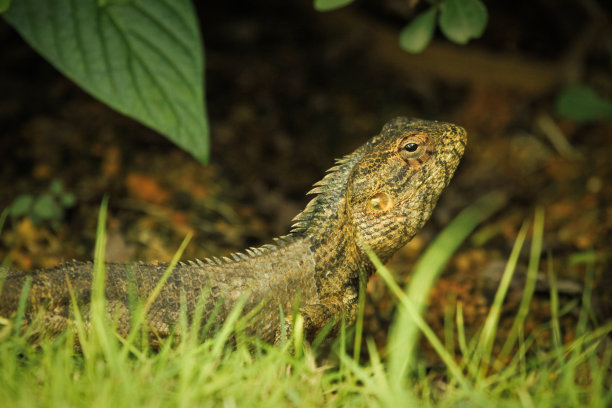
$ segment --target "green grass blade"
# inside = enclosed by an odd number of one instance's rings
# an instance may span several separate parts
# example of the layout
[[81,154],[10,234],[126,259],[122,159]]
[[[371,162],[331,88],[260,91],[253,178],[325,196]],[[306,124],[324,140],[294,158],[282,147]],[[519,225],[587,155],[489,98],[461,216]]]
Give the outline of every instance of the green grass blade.
[[66,282],[70,296],[71,308],[72,324],[76,328],[79,346],[85,357],[89,359],[92,358],[92,352],[88,338],[88,332],[81,312],[79,308],[78,301],[70,279],[66,278]]
[[[444,312],[444,336],[445,346],[447,350],[451,355],[455,355],[455,332],[454,325],[455,309],[454,305],[458,302],[454,301],[449,301],[446,305]],[[457,300],[454,296],[452,300]]]
[[[346,344],[347,340],[345,319],[341,317],[340,324],[340,332],[339,339],[336,341],[339,345],[338,356],[347,356]],[[340,378],[344,378],[346,374],[345,360],[340,357],[339,371],[338,369]]]
[[[565,369],[562,374],[565,387],[570,387],[574,386],[577,373],[578,366],[583,360],[585,346],[587,345],[587,336],[591,333],[587,333],[588,319],[592,294],[594,275],[594,265],[591,261],[587,266],[585,284],[582,299],[582,305],[576,326],[575,339],[568,350],[571,354],[570,358],[565,363]],[[571,394],[569,402],[576,406],[579,402],[577,395]]]
[[608,368],[612,366],[612,347],[608,347],[603,353],[601,359],[594,357],[591,362],[591,371],[593,374],[594,380],[593,401],[603,401],[602,406],[610,406],[612,403],[612,389],[610,389],[611,381]]
[[0,214],[0,236],[2,233],[3,229],[6,219],[8,215],[8,208],[5,208]]
[[287,337],[287,324],[283,307],[281,302],[279,300],[278,305],[279,309],[280,331],[280,340],[279,344],[281,348],[284,348],[286,343]]
[[301,314],[297,314],[293,323],[293,328],[292,332],[293,342],[295,357],[298,358],[302,357],[304,346],[304,319]]
[[159,295],[162,289],[170,275],[171,275],[190,241],[192,237],[192,233],[188,233],[181,244],[179,248],[175,253],[164,273],[147,299],[145,305],[145,310],[149,310],[153,303]]
[[[107,320],[106,309],[105,284],[106,277],[105,268],[105,260],[106,232],[105,228],[108,205],[108,196],[104,196],[99,211],[96,235],[96,241],[94,251],[94,258],[91,297],[91,312],[90,321],[93,328],[97,329],[99,335],[107,331],[103,325]],[[107,343],[108,339],[101,339],[103,343]],[[104,345],[108,348],[108,344]]]
[[26,311],[29,292],[31,287],[32,277],[28,276],[25,280],[24,284],[22,288],[18,303],[18,307],[15,319],[14,320],[14,330],[13,332],[15,336],[19,336],[21,332],[22,328],[22,324],[25,317]]
[[363,329],[366,291],[367,279],[366,274],[364,270],[359,270],[359,286],[358,307],[357,318],[355,327],[354,348],[353,359],[358,362],[360,357]]
[[368,338],[366,341],[366,344],[370,358],[370,362],[372,367],[377,386],[383,394],[390,394],[391,392],[385,370],[380,358],[380,356],[377,350],[376,345],[372,339]]
[[[8,268],[10,264],[10,258],[11,257],[7,256],[0,261],[0,294],[3,288],[4,280],[8,272]],[[1,236],[4,225],[9,212],[9,208],[5,208],[0,215],[0,236]]]
[[488,369],[495,336],[504,301],[514,274],[523,245],[527,234],[528,224],[525,222],[520,230],[507,263],[500,283],[481,332],[473,362],[473,366],[481,368],[483,377]]
[[562,341],[559,314],[559,296],[557,286],[557,282],[553,267],[553,260],[550,251],[547,256],[547,272],[550,288],[550,296],[551,302],[550,306],[551,310],[551,324],[553,345],[555,349],[559,349],[562,345]]
[[313,350],[317,350],[328,338],[329,333],[336,327],[338,323],[337,319],[333,319],[328,322],[317,334],[314,340],[312,341],[311,346]]
[[[481,198],[460,213],[438,236],[421,257],[415,267],[407,293],[409,299],[419,313],[423,310],[429,293],[447,261],[465,239],[476,227],[480,223],[502,207],[506,201],[504,194],[493,192]],[[418,328],[404,309],[400,309],[389,337],[389,351],[396,356],[390,358],[390,370],[397,384],[404,378],[409,367],[413,361],[414,351],[418,338]]]
[[215,337],[212,349],[211,354],[216,359],[220,358],[223,349],[234,328],[236,323],[240,317],[243,309],[250,294],[246,293],[240,297],[227,317],[222,325],[221,329]]
[[[104,196],[99,211],[94,254],[93,272],[90,307],[89,322],[91,332],[89,338],[94,343],[93,350],[99,349],[103,356],[105,361],[109,364],[109,369],[124,381],[129,380],[125,376],[125,372],[121,370],[120,355],[118,352],[118,342],[116,341],[115,326],[112,321],[112,316],[108,308],[108,304],[105,293],[106,277],[105,251],[106,245],[106,222],[108,210],[108,196]],[[91,366],[91,371],[95,370],[96,359],[88,360],[88,362]]]
[[[442,343],[436,336],[432,329],[427,325],[413,301],[406,295],[395,281],[388,270],[374,254],[370,251],[369,255],[371,260],[375,266],[378,273],[383,279],[391,291],[399,300],[405,312],[410,318],[413,324],[423,333],[434,349],[446,365],[448,369],[456,380],[466,389],[471,388],[470,384],[454,361],[453,357],[447,352]],[[394,359],[400,358],[399,353],[395,352],[390,355],[390,359]],[[400,381],[394,377],[392,379],[399,390]]]
[[595,266],[593,261],[588,263],[587,262],[586,275],[585,280],[584,289],[582,297],[582,306],[576,329],[576,336],[582,336],[585,332],[587,330],[589,317],[593,315],[591,304],[594,281],[595,271]]
[[500,354],[502,359],[509,355],[524,326],[525,320],[529,311],[529,308],[535,289],[543,242],[544,218],[544,210],[541,208],[537,208],[534,216],[532,242],[525,286],[519,307],[518,312],[509,335],[504,345]]
[[[208,333],[209,328],[214,324],[214,317],[207,316],[206,321],[204,321],[204,317],[206,310],[206,305],[208,298],[208,291],[202,290],[200,295],[197,300],[194,311],[192,315],[191,322],[188,333],[186,333],[187,339],[180,338],[182,343],[187,343],[188,347],[195,348],[202,340],[203,333]],[[221,304],[217,304],[214,309],[218,312],[221,308]],[[203,322],[205,326],[201,326]]]
[[144,303],[143,307],[137,309],[136,315],[126,342],[127,347],[124,348],[123,354],[124,358],[126,357],[128,352],[139,333],[139,330],[145,321],[147,314],[153,303],[159,295],[163,287],[175,268],[190,241],[192,237],[192,233],[188,233],[174,255],[166,269],[154,288],[149,295]]
[[457,334],[459,349],[462,355],[467,357],[469,354],[466,337],[465,330],[464,320],[463,315],[463,310],[462,303],[460,302],[457,304],[456,317]]

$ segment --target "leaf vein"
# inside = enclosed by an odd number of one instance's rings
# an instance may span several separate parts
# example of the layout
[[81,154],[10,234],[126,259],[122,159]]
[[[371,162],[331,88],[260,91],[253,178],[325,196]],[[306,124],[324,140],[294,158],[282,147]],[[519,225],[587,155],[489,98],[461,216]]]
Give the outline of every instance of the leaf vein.
[[135,90],[141,102],[141,104],[146,112],[150,122],[154,116],[152,111],[151,111],[146,99],[142,93],[142,91],[138,83],[137,76],[134,70],[132,56],[137,57],[127,37],[125,32],[117,21],[115,17],[108,8],[108,13],[109,19],[115,27],[119,35],[125,44],[127,48],[131,51],[128,55],[127,66],[134,85],[133,89]]
[[[90,65],[86,55],[86,48],[83,42],[83,37],[81,29],[77,16],[79,5],[74,3],[80,0],[69,0],[71,10],[70,14],[70,18],[72,22],[73,27],[79,56],[83,64],[84,71],[86,76],[91,78],[92,74]],[[62,26],[56,23],[55,26],[57,27]],[[54,33],[57,33],[57,30],[54,30]],[[59,49],[61,50],[61,46]]]
[[[191,60],[197,60],[197,58],[192,54],[192,50],[182,37],[178,36],[165,22],[150,12],[147,8],[143,7],[139,2],[135,2],[130,4],[133,8],[137,10],[145,17],[152,21],[154,25],[162,30],[170,37],[176,42],[176,44],[182,48],[184,52],[188,54]],[[170,7],[167,8],[172,11],[177,18],[179,18],[184,26],[189,26],[176,11]]]
[[153,42],[147,37],[135,32],[130,32],[131,36],[137,38],[156,52],[156,54],[164,60],[172,70],[176,72],[180,79],[186,84],[190,94],[195,97],[199,97],[194,86],[191,86],[192,83],[187,76],[173,60],[165,53]]
[[103,59],[105,66],[112,88],[113,93],[118,93],[119,91],[115,78],[115,75],[112,75],[112,71],[109,52],[108,45],[105,38],[102,27],[102,23],[101,18],[105,15],[102,11],[101,13],[97,13],[96,24],[96,30],[98,33],[103,55]]

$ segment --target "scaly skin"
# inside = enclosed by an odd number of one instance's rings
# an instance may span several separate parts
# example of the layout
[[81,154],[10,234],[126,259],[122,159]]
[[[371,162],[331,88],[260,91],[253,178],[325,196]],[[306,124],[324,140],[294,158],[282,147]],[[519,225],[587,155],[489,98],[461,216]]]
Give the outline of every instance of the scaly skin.
[[[247,332],[269,342],[278,342],[281,338],[280,306],[287,320],[285,327],[290,327],[293,309],[298,301],[306,338],[313,339],[325,325],[342,317],[351,323],[355,320],[358,301],[360,272],[369,277],[375,271],[367,255],[369,248],[384,262],[415,235],[429,218],[443,190],[449,182],[462,156],[466,143],[466,133],[462,128],[448,123],[410,119],[399,117],[386,124],[381,132],[351,154],[343,157],[309,193],[316,195],[304,210],[294,218],[295,223],[290,234],[276,239],[274,244],[246,250],[229,258],[182,263],[177,265],[148,311],[147,320],[150,335],[154,345],[169,336],[179,319],[182,299],[184,299],[188,316],[192,316],[199,299],[204,296],[204,320],[216,309],[215,322],[222,323],[239,298],[247,296],[244,313],[261,306]],[[32,276],[24,324],[28,324],[37,313],[43,314],[38,322],[41,331],[54,334],[66,329],[70,318],[69,280],[79,301],[84,318],[88,322],[93,268],[91,263],[73,262],[31,273],[5,269],[6,277],[0,296],[0,317],[10,318],[15,314],[21,290],[27,276]],[[136,295],[145,300],[166,270],[167,265],[107,263],[106,268],[106,295],[108,312],[117,322],[119,334],[126,335],[130,327],[130,308]]]

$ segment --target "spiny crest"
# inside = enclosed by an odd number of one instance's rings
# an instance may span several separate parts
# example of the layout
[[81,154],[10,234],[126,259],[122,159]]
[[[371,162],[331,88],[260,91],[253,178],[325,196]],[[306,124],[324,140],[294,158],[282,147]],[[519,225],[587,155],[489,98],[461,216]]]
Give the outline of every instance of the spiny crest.
[[[290,235],[286,235],[274,238],[274,244],[265,244],[259,247],[252,247],[245,250],[246,254],[241,252],[236,252],[232,253],[227,257],[217,258],[219,257],[212,257],[187,261],[188,264],[193,267],[202,267],[208,265],[212,266],[223,265],[239,262],[260,256],[270,251],[275,250],[294,241],[293,237]],[[182,261],[181,264],[185,265]]]
[[293,224],[291,230],[291,234],[296,234],[305,232],[312,225],[327,225],[321,222],[325,216],[324,212],[331,210],[335,213],[339,202],[346,188],[351,171],[356,163],[363,155],[367,147],[371,143],[366,143],[354,152],[336,160],[336,164],[332,168],[328,169],[324,178],[314,184],[313,187],[307,194],[317,194],[307,205],[303,211],[296,215],[293,219]]

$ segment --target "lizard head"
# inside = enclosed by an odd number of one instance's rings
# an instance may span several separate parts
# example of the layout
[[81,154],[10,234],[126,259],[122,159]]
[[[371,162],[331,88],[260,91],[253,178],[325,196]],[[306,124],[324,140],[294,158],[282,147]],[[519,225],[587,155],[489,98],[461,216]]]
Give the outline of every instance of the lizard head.
[[384,261],[410,240],[429,218],[443,189],[449,182],[464,151],[466,143],[466,133],[463,128],[447,123],[399,117],[386,124],[380,133],[352,153],[338,160],[325,177],[314,185],[309,194],[316,195],[302,212],[295,217],[291,234],[304,234],[312,240],[313,247],[326,246],[326,250],[318,252],[319,256],[324,256],[338,260],[346,256],[350,247],[356,247],[357,257],[363,260],[368,260],[367,249],[371,249]]
[[368,248],[374,251],[383,261],[387,259],[397,250],[406,244],[429,219],[441,193],[452,177],[464,151],[466,143],[466,131],[462,128],[448,123],[410,119],[402,117],[393,120],[385,125],[380,134],[374,137],[364,146],[359,159],[353,166],[347,181],[347,188],[345,194],[345,214],[354,228],[356,243],[361,256],[365,255]]

